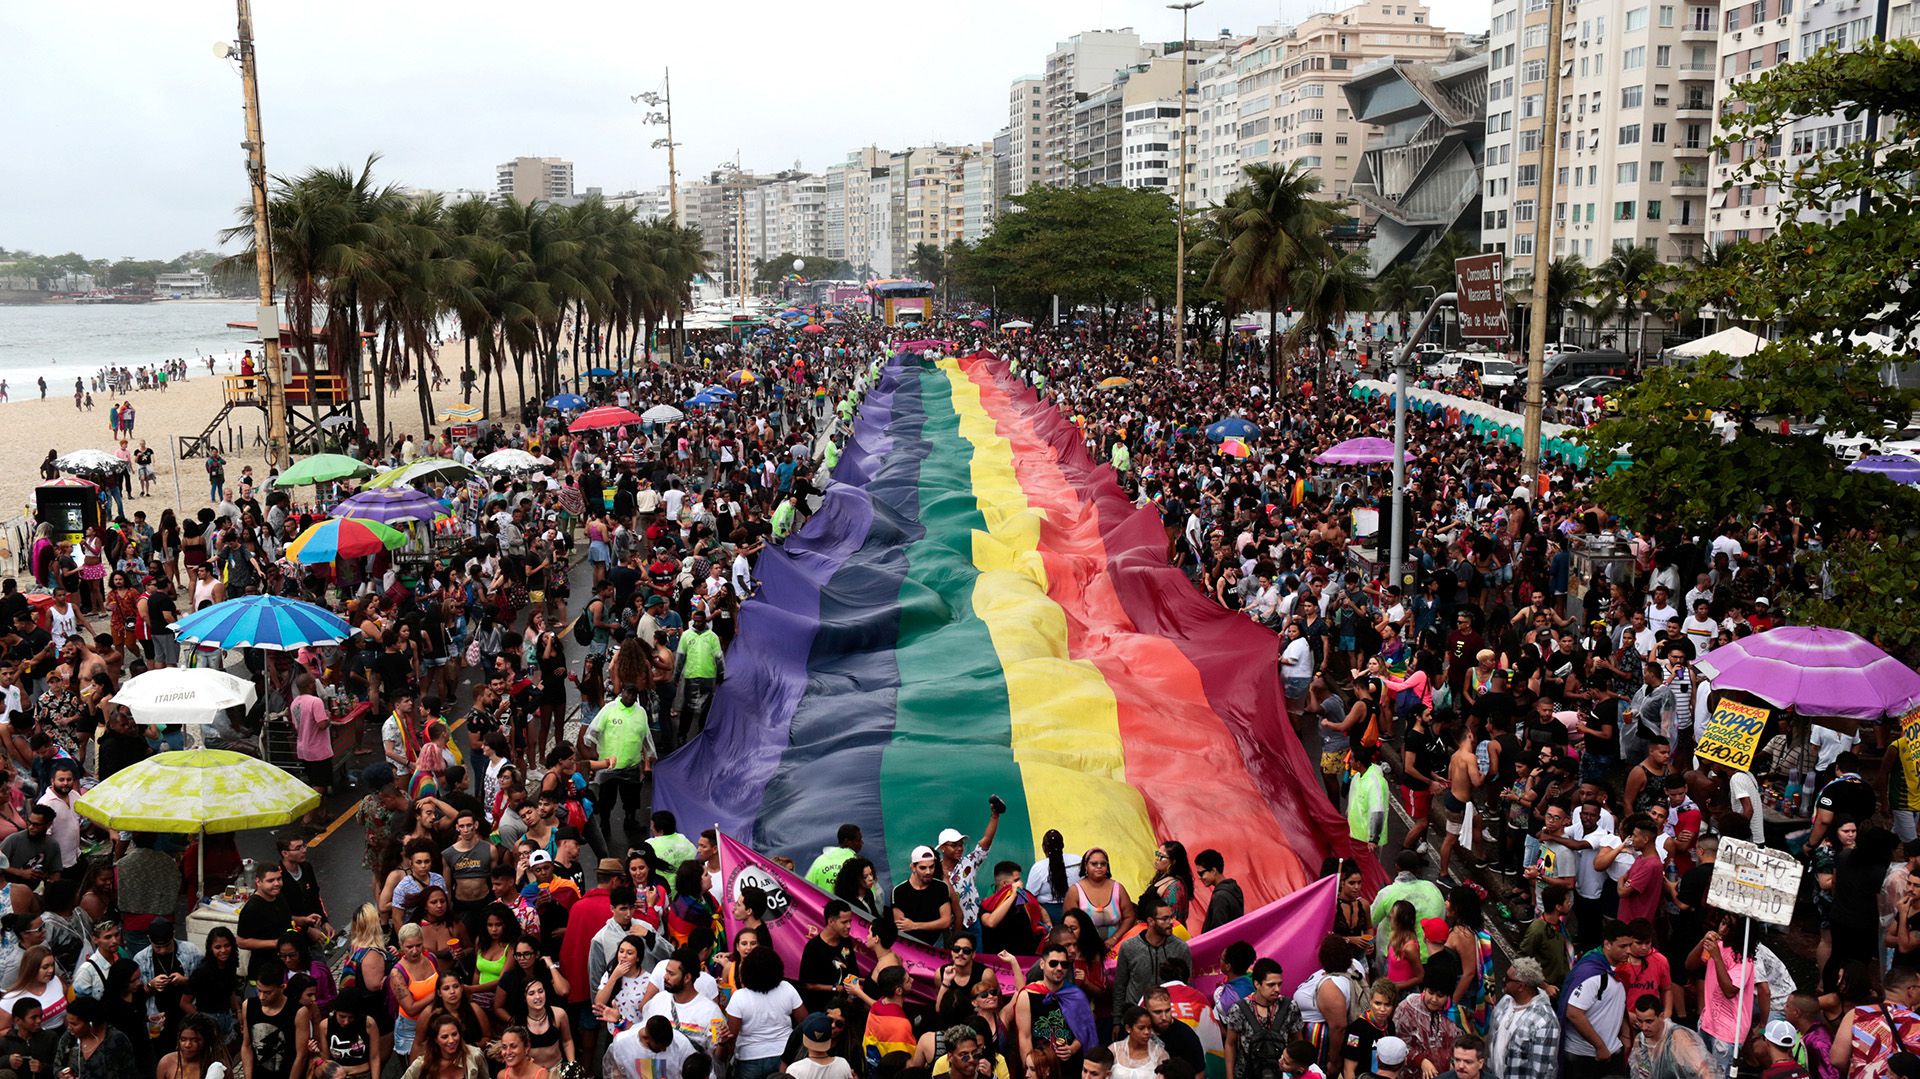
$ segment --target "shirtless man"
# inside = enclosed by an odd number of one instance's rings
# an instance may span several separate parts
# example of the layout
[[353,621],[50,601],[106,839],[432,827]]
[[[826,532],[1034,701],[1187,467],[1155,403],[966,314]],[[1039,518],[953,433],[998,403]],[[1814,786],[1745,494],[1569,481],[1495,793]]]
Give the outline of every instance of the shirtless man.
[[1447,880],[1451,860],[1460,839],[1466,809],[1485,777],[1479,766],[1475,750],[1474,736],[1470,725],[1463,725],[1456,733],[1456,748],[1448,760],[1447,771],[1447,790],[1441,793],[1440,801],[1446,832],[1440,851],[1439,876]]

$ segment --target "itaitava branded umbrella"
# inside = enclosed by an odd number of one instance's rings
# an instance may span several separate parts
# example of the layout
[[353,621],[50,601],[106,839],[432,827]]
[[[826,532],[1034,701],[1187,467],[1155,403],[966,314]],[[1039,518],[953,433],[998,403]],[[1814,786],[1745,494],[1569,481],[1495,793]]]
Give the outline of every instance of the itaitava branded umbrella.
[[374,476],[375,470],[370,466],[353,458],[340,454],[323,453],[310,456],[295,463],[275,479],[275,486],[292,487],[318,484],[347,479],[364,479]]
[[54,462],[56,468],[62,472],[82,476],[111,476],[127,471],[127,465],[114,454],[96,449],[79,449],[60,456]]
[[1859,635],[1844,630],[1786,625],[1715,648],[1695,661],[1695,667],[1711,678],[1715,689],[1746,691],[1782,709],[1792,709],[1806,716],[1873,720],[1904,711],[1920,701],[1920,675]]
[[314,644],[338,644],[357,632],[343,618],[314,604],[271,595],[232,598],[193,613],[171,625],[180,640],[188,643],[213,645],[228,649],[250,647],[287,652]]
[[474,477],[476,473],[474,469],[455,461],[444,458],[426,458],[381,473],[367,483],[366,487],[376,489],[415,484],[436,480],[445,483],[458,483]]
[[1394,447],[1391,440],[1375,437],[1361,437],[1341,441],[1314,459],[1318,463],[1340,465],[1362,465],[1389,462],[1394,459]]
[[367,557],[383,549],[393,549],[406,544],[405,534],[377,521],[351,518],[334,518],[312,525],[287,545],[286,556],[302,564],[326,564],[341,558]]
[[587,410],[583,413],[568,426],[569,432],[578,432],[611,428],[626,425],[636,425],[641,422],[641,417],[629,409],[616,406],[602,406]]
[[447,513],[441,501],[424,492],[405,487],[389,487],[360,491],[333,508],[333,517],[376,522],[387,526],[397,521],[430,521]]
[[152,724],[201,725],[210,723],[229,708],[251,706],[258,696],[252,682],[211,667],[189,668],[162,667],[153,669],[127,680],[112,696],[112,702],[127,708],[138,721]]
[[641,419],[646,422],[657,424],[675,422],[684,418],[684,412],[670,405],[662,404],[651,407],[641,414]]
[[551,462],[522,450],[512,449],[501,449],[487,455],[476,462],[476,467],[483,472],[516,476],[529,476]]

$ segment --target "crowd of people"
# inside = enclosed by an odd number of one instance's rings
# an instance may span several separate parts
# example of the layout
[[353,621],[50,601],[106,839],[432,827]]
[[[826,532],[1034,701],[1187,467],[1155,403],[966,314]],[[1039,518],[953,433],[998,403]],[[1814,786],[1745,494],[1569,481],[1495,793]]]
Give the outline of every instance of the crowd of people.
[[[977,843],[951,829],[892,868],[864,859],[859,821],[803,869],[831,899],[795,963],[773,947],[765,892],[721,887],[718,838],[653,809],[651,765],[701,729],[725,668],[758,561],[806,521],[900,332],[864,323],[829,334],[696,339],[684,353],[581,388],[596,402],[643,409],[721,384],[731,397],[679,419],[577,434],[537,403],[479,435],[343,445],[376,468],[522,448],[537,464],[508,474],[422,479],[453,521],[424,563],[389,557],[302,566],[285,549],[322,507],[251,472],[210,474],[208,505],[186,518],[122,519],[73,548],[46,526],[28,555],[44,613],[10,580],[0,591],[6,799],[0,799],[0,1070],[95,1077],[457,1077],[598,1074],[869,1079],[972,1072],[984,1079],[1194,1079],[1212,1064],[1230,1079],[1695,1077],[1747,1066],[1775,1079],[1920,1073],[1920,889],[1912,804],[1886,746],[1824,727],[1778,730],[1747,770],[1700,763],[1691,752],[1710,698],[1692,666],[1702,653],[1775,624],[1770,597],[1801,586],[1793,554],[1815,541],[1787,507],[1695,537],[1665,526],[1630,534],[1564,465],[1526,475],[1515,452],[1415,415],[1409,435],[1408,588],[1385,581],[1377,538],[1391,529],[1386,472],[1313,463],[1335,441],[1384,429],[1387,407],[1345,395],[1361,366],[1299,356],[1277,390],[1251,355],[1222,371],[1211,350],[1179,366],[1148,327],[1041,330],[990,338],[956,319],[912,332],[992,349],[1075,421],[1128,494],[1164,519],[1170,557],[1206,596],[1271,628],[1291,715],[1326,793],[1392,869],[1392,881],[1369,895],[1363,866],[1332,861],[1340,898],[1314,970],[1289,970],[1240,940],[1216,970],[1196,970],[1184,940],[1244,913],[1227,855],[1161,838],[1150,880],[1119,882],[1103,849],[1072,851],[1052,832],[1037,865],[993,860],[998,800]],[[336,610],[359,632],[344,647],[236,654],[289,717],[302,779],[328,793],[352,770],[367,873],[332,910],[308,851],[326,833],[295,825],[274,834],[278,857],[250,873],[234,926],[192,943],[175,919],[236,857],[230,844],[100,832],[72,808],[77,792],[182,741],[113,703],[117,687],[145,669],[224,658],[174,637],[180,615],[263,592],[296,596]],[[1713,909],[1705,896],[1718,846],[1728,838],[1793,848],[1808,864],[1807,917],[1786,934]],[[1249,457],[1224,457],[1203,426],[1228,415],[1252,422]],[[894,949],[903,940],[945,953],[937,978],[912,973]],[[1604,542],[1632,556],[1579,572],[1576,551]],[[337,735],[363,729],[372,764],[336,753]]]

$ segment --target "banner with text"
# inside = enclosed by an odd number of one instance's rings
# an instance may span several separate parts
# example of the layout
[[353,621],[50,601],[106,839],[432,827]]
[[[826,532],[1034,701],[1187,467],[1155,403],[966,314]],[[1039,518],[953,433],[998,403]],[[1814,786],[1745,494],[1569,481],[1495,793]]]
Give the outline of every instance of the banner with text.
[[1716,704],[1695,748],[1695,753],[1700,759],[1724,765],[1737,771],[1749,769],[1771,713],[1767,706],[1722,699]]
[[1920,705],[1901,715],[1898,722],[1900,757],[1908,792],[1920,791]]

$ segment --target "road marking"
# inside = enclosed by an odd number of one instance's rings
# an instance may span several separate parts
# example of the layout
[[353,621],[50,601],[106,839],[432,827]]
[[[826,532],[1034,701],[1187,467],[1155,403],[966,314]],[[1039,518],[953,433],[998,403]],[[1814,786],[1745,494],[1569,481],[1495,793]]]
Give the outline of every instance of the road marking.
[[[316,836],[308,841],[309,849],[319,846],[346,822],[358,813],[361,803],[357,798],[353,804]],[[466,724],[468,717],[462,717],[449,727],[450,734]]]

